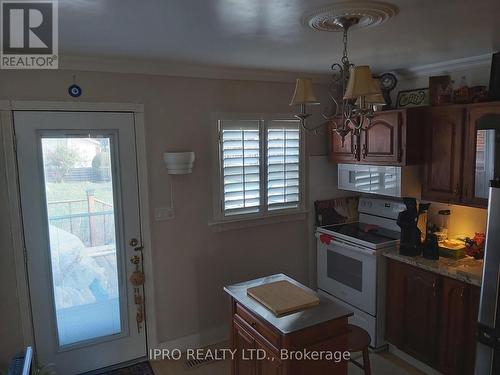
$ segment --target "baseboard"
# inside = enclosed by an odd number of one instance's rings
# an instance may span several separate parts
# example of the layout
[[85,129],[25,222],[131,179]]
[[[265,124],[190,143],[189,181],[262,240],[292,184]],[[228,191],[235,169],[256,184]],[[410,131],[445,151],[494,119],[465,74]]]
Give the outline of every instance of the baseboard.
[[229,340],[229,326],[226,324],[206,330],[190,335],[159,343],[158,349],[170,349],[168,350],[178,349],[182,351],[189,349],[194,349],[201,348],[218,343]]
[[389,352],[404,361],[421,371],[428,375],[444,375],[431,367],[423,363],[411,356],[398,349],[398,348],[391,344],[389,344]]

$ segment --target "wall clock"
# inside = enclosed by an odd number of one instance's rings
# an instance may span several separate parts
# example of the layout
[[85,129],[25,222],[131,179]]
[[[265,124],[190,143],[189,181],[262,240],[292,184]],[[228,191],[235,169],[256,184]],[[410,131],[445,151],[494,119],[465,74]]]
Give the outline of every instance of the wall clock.
[[395,75],[391,73],[384,73],[378,77],[380,84],[381,89],[386,103],[386,108],[391,108],[392,104],[392,101],[390,93],[396,86],[398,81]]

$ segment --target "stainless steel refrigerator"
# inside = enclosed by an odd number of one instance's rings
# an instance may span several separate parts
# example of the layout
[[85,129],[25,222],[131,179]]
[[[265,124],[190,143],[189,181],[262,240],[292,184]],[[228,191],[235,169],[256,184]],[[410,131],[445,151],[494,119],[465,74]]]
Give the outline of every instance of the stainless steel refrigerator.
[[492,180],[489,195],[487,234],[483,273],[480,306],[478,320],[478,336],[475,375],[489,375],[500,374],[500,182]]

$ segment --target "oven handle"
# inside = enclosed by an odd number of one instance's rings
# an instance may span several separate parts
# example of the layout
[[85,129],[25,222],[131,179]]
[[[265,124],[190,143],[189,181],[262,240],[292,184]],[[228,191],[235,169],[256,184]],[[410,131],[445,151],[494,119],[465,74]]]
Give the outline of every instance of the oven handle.
[[372,256],[376,254],[376,251],[372,250],[366,249],[349,244],[337,239],[332,237],[330,243],[328,244],[323,243],[328,251],[335,251],[331,247],[335,245],[363,254]]

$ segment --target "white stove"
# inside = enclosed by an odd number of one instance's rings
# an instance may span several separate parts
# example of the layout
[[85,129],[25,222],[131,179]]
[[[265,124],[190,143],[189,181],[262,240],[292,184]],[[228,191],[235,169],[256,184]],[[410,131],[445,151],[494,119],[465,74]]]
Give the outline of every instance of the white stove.
[[397,250],[399,246],[400,229],[396,222],[399,213],[406,209],[405,203],[399,201],[371,198],[360,198],[358,209],[360,222],[325,226],[317,228],[318,274],[318,287],[323,294],[341,304],[354,311],[354,315],[349,322],[360,326],[369,332],[372,339],[371,346],[375,348],[381,348],[386,344],[384,340],[385,314],[385,291],[386,287],[385,258],[381,256],[383,251],[392,249]]

